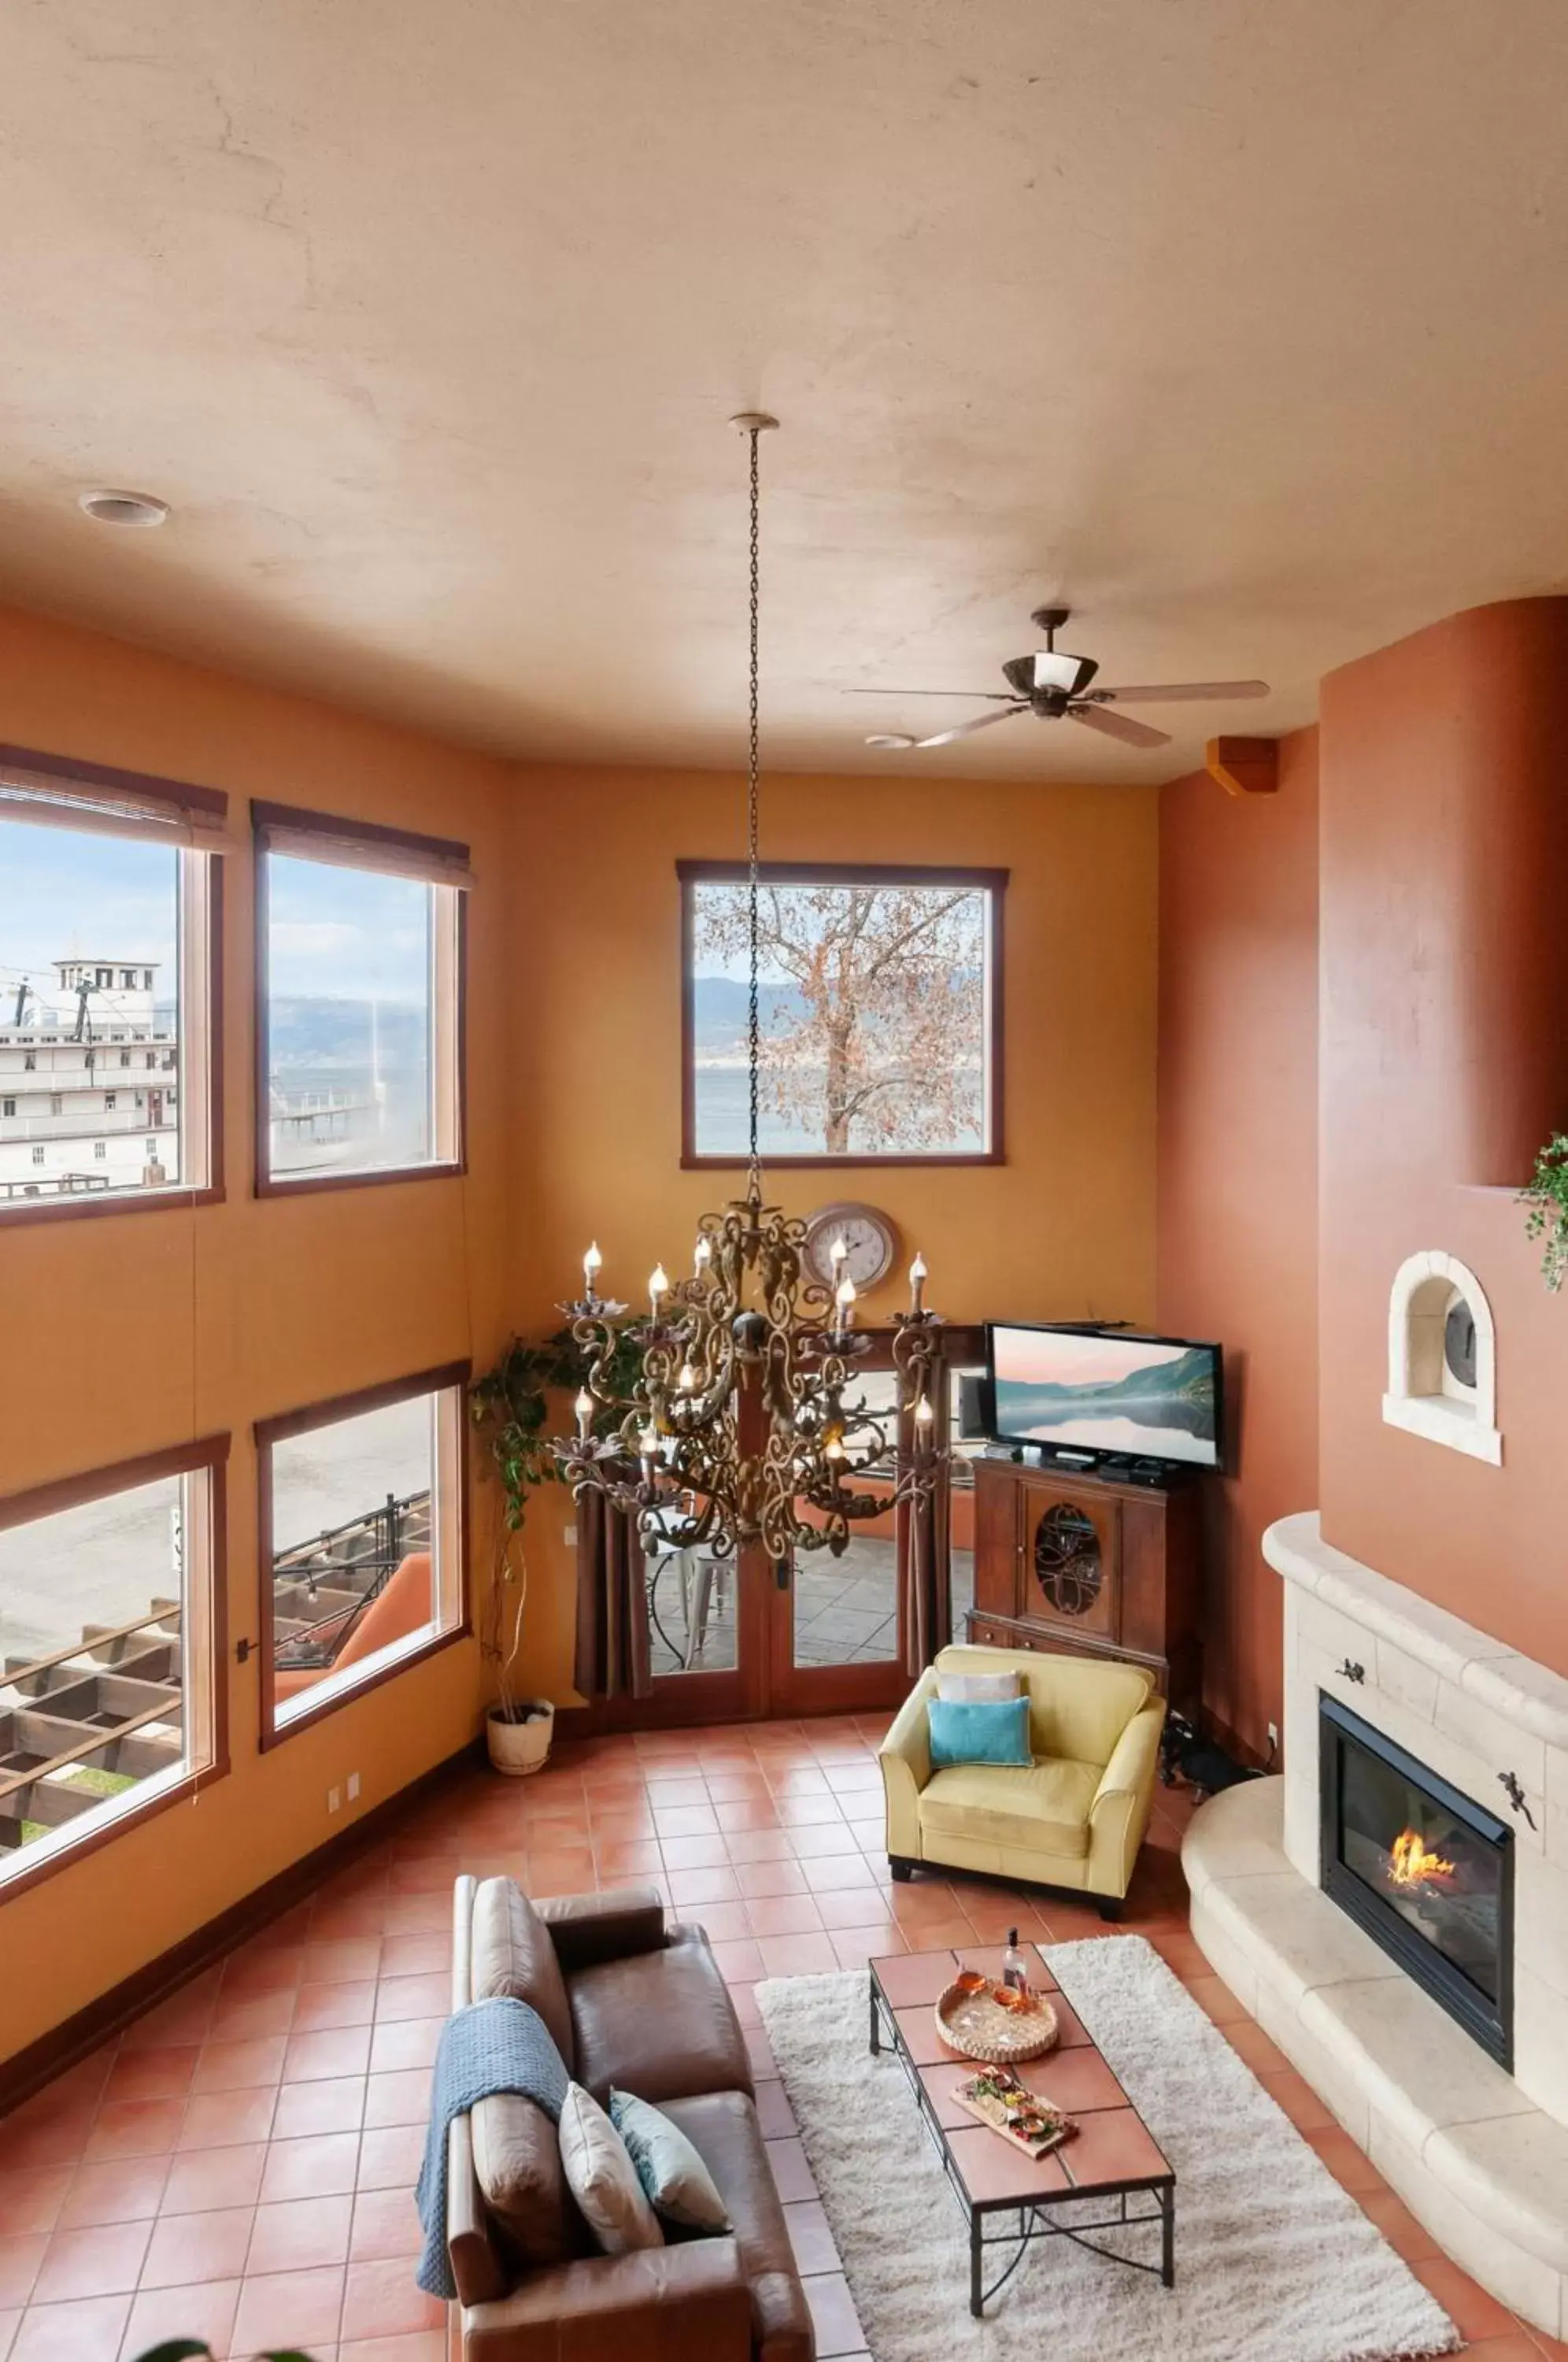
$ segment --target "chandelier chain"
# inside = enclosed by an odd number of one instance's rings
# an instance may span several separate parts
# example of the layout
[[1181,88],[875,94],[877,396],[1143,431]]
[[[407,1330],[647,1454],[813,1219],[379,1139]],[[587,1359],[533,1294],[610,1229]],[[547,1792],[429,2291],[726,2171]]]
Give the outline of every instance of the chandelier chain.
[[748,1197],[759,1204],[762,1196],[759,1143],[759,882],[758,878],[759,794],[759,427],[749,428],[749,672],[748,798],[747,801],[749,997],[748,1005],[749,1141]]

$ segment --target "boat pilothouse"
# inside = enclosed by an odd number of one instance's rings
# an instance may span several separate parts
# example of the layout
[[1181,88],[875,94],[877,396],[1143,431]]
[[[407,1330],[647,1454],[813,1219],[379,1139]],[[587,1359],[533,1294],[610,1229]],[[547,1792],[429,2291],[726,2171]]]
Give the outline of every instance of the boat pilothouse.
[[168,1186],[179,1179],[179,1047],[176,995],[159,998],[160,965],[157,960],[73,956],[53,962],[53,977],[42,979],[0,963],[0,1205],[21,1198]]

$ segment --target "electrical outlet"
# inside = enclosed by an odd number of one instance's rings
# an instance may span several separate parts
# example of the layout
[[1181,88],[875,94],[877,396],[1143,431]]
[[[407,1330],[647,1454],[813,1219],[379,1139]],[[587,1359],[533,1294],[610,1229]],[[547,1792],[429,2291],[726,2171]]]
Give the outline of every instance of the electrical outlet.
[[357,1801],[360,1794],[360,1776],[357,1770],[348,1775],[346,1786],[347,1798],[350,1802]]
[[563,1529],[563,1540],[568,1547],[575,1546],[577,1540],[577,1529],[574,1523],[567,1523]]
[[342,1799],[340,1787],[335,1785],[327,1791],[327,1808],[329,1815],[335,1815],[340,1810]]

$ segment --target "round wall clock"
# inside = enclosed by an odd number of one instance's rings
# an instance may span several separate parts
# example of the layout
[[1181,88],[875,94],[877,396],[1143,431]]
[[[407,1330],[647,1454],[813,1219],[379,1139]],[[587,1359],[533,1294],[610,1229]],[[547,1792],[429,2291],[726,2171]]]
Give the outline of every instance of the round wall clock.
[[890,1219],[879,1209],[859,1201],[843,1201],[825,1205],[807,1217],[803,1258],[812,1278],[830,1286],[835,1276],[832,1248],[840,1238],[848,1251],[843,1266],[858,1292],[874,1287],[889,1274],[898,1251],[898,1234]]

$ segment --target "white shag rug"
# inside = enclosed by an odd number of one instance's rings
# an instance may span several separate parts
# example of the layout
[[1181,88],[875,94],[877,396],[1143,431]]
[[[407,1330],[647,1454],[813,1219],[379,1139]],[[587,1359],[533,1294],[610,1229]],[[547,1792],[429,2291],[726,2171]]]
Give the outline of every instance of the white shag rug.
[[[1176,2289],[1060,2239],[1038,2242],[978,2322],[968,2313],[968,2233],[895,2058],[868,2054],[866,1976],[857,1972],[765,1981],[756,1995],[874,2362],[933,2362],[933,2357],[985,2357],[985,2362],[1369,2362],[1455,2352],[1463,2344],[1454,2324],[1326,2168],[1146,1940],[1130,1935],[1050,1947],[1049,1966],[1176,2170]],[[1157,2261],[1157,2226],[1096,2235],[1101,2242]],[[1008,2247],[987,2247],[987,2285],[1009,2261]]]

